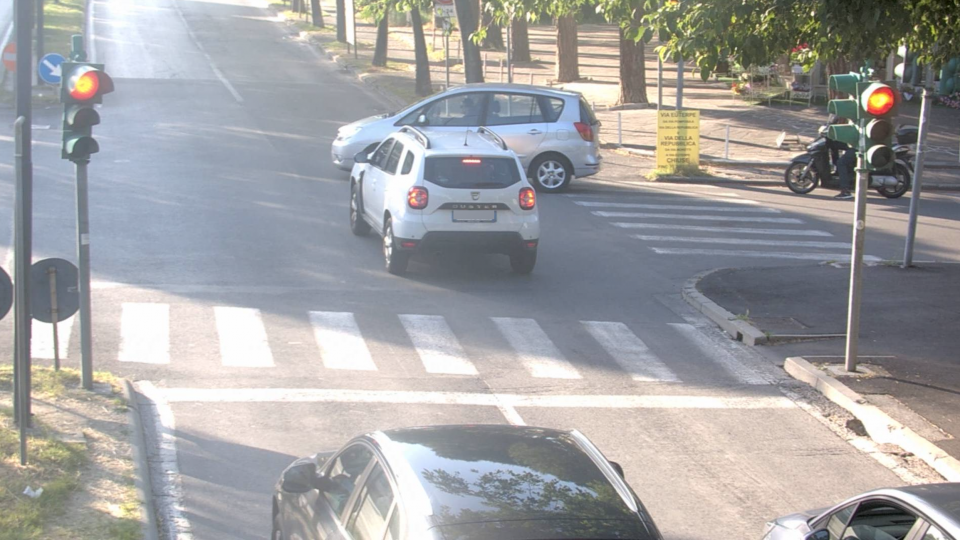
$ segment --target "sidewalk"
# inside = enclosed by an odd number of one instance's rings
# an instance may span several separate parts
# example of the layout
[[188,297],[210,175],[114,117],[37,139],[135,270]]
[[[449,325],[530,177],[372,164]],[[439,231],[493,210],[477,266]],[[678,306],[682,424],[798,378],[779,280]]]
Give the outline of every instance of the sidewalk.
[[[785,367],[800,380],[818,378],[839,389],[840,400],[849,399],[852,410],[870,430],[871,423],[885,425],[871,405],[928,441],[931,454],[940,451],[960,459],[960,358],[955,351],[960,350],[960,289],[960,264],[926,264],[906,270],[893,266],[873,266],[864,268],[859,355],[864,374],[850,377],[842,368],[844,358],[849,268],[830,265],[792,267],[727,269],[709,273],[695,284],[699,295],[687,293],[688,300],[711,317],[721,317],[767,344],[760,351],[777,358],[803,357],[808,363],[792,358]],[[953,464],[955,482],[960,480],[960,461]],[[881,436],[897,431],[886,427]],[[922,457],[924,450],[908,449]],[[837,381],[860,396],[844,390]]]

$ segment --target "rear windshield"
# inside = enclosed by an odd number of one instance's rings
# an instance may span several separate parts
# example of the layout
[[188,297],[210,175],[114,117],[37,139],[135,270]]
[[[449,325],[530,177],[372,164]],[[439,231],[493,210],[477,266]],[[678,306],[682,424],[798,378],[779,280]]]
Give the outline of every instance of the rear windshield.
[[425,160],[425,167],[424,180],[443,187],[464,189],[503,188],[520,182],[520,175],[515,160],[509,158],[489,157],[430,157]]
[[591,107],[587,101],[581,96],[580,101],[581,122],[593,125],[597,123],[597,120]]

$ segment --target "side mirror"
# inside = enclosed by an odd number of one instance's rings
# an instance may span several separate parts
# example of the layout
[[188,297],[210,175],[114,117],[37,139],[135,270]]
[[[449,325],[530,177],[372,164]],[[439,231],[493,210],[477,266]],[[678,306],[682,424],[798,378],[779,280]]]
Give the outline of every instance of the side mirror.
[[426,125],[429,123],[425,114],[420,114],[417,118],[416,122],[418,126],[419,125]]
[[624,471],[622,467],[619,463],[613,461],[609,461],[610,465],[615,469],[619,476],[623,479],[625,479],[625,475]]
[[367,153],[363,151],[361,151],[354,156],[354,162],[357,163],[363,164],[364,163],[368,163],[369,159],[367,158],[369,157]]
[[303,462],[291,466],[283,473],[282,484],[282,489],[287,492],[292,493],[305,493],[318,488],[320,484],[317,474],[317,468],[315,463],[311,462]]
[[807,534],[804,538],[804,540],[830,540],[830,532],[826,529],[820,529]]

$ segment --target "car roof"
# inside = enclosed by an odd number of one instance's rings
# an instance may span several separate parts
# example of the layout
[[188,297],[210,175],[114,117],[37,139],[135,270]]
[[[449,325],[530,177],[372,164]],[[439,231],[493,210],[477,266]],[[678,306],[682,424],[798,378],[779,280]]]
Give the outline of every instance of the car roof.
[[625,488],[628,498],[611,483],[611,479],[586,450],[580,433],[524,426],[480,425],[459,425],[400,429],[377,433],[375,439],[385,450],[391,468],[410,471],[429,502],[429,522],[447,535],[465,539],[482,538],[632,538],[641,540],[655,537],[637,508],[625,483],[615,480]]
[[581,93],[574,91],[534,85],[514,83],[472,83],[454,87],[443,93],[455,93],[471,91],[504,91],[540,93],[548,95],[554,95],[558,97],[568,97],[579,98]]
[[[442,132],[434,132],[427,129],[420,131],[429,141],[429,147],[425,149],[425,155],[487,156],[514,157],[514,153],[508,148],[501,147],[492,136],[478,133],[477,128],[464,127],[462,131]],[[404,140],[406,145],[421,145],[416,134],[408,131],[401,131],[392,135],[396,138]]]
[[925,514],[953,538],[960,538],[960,483],[937,483],[891,488],[887,488],[874,491],[865,495],[885,495],[889,497],[902,500]]

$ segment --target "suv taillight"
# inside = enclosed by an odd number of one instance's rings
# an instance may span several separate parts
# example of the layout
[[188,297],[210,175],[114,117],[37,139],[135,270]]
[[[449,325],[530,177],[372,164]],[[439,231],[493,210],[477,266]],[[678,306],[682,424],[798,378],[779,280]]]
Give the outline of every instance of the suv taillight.
[[520,207],[524,210],[530,210],[534,208],[536,203],[536,195],[534,190],[528,187],[520,189],[519,196],[519,203]]
[[423,209],[427,207],[429,197],[427,189],[423,187],[415,186],[408,191],[407,201],[410,207],[414,209]]
[[593,130],[591,126],[585,123],[580,122],[576,122],[574,125],[579,134],[584,141],[592,142],[594,138]]

